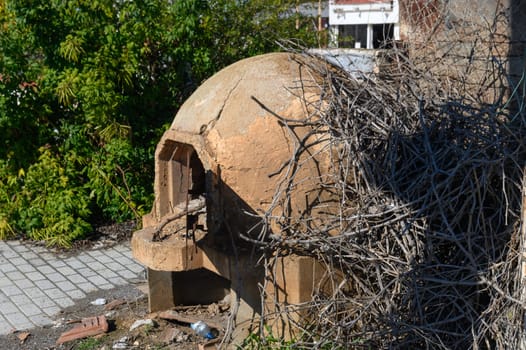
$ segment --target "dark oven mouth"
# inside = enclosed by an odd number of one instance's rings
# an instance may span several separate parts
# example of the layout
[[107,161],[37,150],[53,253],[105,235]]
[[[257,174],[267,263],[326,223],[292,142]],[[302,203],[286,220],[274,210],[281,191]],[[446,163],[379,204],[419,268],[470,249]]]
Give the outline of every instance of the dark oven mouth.
[[206,235],[206,201],[205,197],[206,187],[206,175],[204,167],[193,146],[175,141],[168,140],[159,154],[158,164],[159,198],[156,199],[161,223],[167,222],[159,233],[157,239],[162,240],[170,238],[174,235],[187,238],[191,237],[195,239],[196,235]]

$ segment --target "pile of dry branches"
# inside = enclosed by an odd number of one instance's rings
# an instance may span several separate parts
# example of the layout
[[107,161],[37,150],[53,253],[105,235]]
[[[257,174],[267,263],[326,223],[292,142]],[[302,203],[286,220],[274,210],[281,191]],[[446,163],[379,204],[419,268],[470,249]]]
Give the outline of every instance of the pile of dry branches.
[[[509,57],[503,44],[509,43],[508,11],[497,11],[491,22],[480,23],[465,21],[462,27],[449,28],[444,24],[447,7],[437,7],[426,13],[433,13],[433,26],[414,32],[410,44],[387,51],[389,65],[384,66],[381,75],[366,75],[356,78],[320,59],[308,61],[313,74],[322,77],[319,87],[323,108],[317,105],[317,115],[305,121],[320,133],[330,136],[326,152],[332,158],[334,172],[321,186],[329,188],[338,198],[340,215],[327,215],[322,226],[302,225],[303,230],[285,229],[278,238],[261,240],[265,253],[263,263],[270,269],[276,256],[283,250],[314,256],[326,265],[333,288],[314,294],[312,302],[299,306],[307,317],[298,323],[301,346],[312,348],[441,348],[446,349],[519,348],[523,331],[526,303],[521,263],[524,241],[520,231],[521,185],[526,158],[526,122],[520,78],[510,78]],[[329,229],[338,229],[338,234],[329,234]],[[293,174],[284,181],[294,182]]]

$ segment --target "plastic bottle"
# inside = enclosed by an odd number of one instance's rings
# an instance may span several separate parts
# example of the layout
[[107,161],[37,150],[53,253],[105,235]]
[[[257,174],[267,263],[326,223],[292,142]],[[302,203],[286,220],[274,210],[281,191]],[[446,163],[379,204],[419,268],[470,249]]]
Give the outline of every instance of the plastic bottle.
[[201,336],[207,339],[211,339],[215,338],[215,337],[211,329],[205,322],[201,321],[196,321],[198,322],[193,323],[190,325],[197,335]]

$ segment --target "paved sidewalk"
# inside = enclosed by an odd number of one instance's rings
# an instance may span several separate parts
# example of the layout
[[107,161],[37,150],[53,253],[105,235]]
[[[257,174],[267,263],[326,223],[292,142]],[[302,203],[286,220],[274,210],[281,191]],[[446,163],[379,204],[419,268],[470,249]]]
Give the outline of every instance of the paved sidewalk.
[[51,324],[54,315],[64,308],[75,304],[75,300],[83,298],[90,292],[110,289],[127,284],[134,279],[143,278],[144,267],[132,259],[129,244],[121,244],[108,249],[88,250],[84,251],[74,256],[57,256],[44,247],[24,244],[19,241],[0,241],[0,335],[7,334],[13,329],[21,330]]

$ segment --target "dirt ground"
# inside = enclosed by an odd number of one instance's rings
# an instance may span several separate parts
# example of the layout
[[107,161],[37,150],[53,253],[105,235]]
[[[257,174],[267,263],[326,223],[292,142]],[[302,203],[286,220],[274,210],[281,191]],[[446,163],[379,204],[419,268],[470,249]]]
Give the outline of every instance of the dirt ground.
[[[64,309],[52,318],[54,323],[48,326],[35,328],[25,331],[19,331],[0,337],[0,350],[109,350],[116,349],[165,350],[172,349],[191,350],[198,349],[199,344],[206,344],[207,340],[195,334],[189,323],[176,320],[164,319],[157,314],[149,314],[148,309],[147,286],[146,281],[137,281],[137,283],[123,286],[110,290],[101,290],[88,294],[86,298],[77,301],[75,305]],[[79,250],[96,247],[106,247],[130,239],[134,226],[131,222],[122,224],[98,227],[93,237],[77,242],[73,248],[67,251],[56,250],[61,253],[75,254]],[[184,306],[170,310],[184,320],[203,320],[216,325],[226,325],[229,310],[227,302],[208,305]],[[71,341],[59,345],[55,345],[61,335],[79,325],[82,318],[104,315],[108,322],[109,330],[104,334]],[[129,329],[136,320],[152,319],[154,324],[141,326],[133,330]],[[106,305],[94,305],[90,303],[100,298],[106,299]],[[218,341],[222,336],[221,329],[216,328],[217,338],[209,342]],[[118,301],[119,305],[110,310],[107,305],[114,301]],[[30,334],[25,338],[25,332]]]
[[[23,337],[24,332],[17,332],[0,337],[0,349],[11,350],[94,350],[127,349],[145,349],[166,350],[170,349],[193,350],[198,349],[198,344],[205,344],[207,340],[196,335],[190,327],[189,323],[173,320],[163,319],[157,314],[149,314],[147,307],[147,297],[141,290],[145,289],[146,285],[128,285],[111,290],[94,292],[72,306],[65,309],[54,317],[54,324],[44,327],[40,327],[28,330],[29,335],[23,342],[19,337]],[[61,334],[75,327],[82,318],[105,315],[109,325],[109,331],[101,335],[72,341],[59,345],[55,345]],[[226,324],[228,313],[228,305],[212,304],[201,306],[186,306],[171,310],[183,318],[207,320],[219,324]],[[131,326],[136,320],[153,319],[154,326],[144,325],[130,331]],[[107,310],[107,305],[116,299],[123,303],[111,310]],[[106,305],[92,305],[91,302],[103,297],[107,301]],[[218,329],[218,340],[222,334]]]

